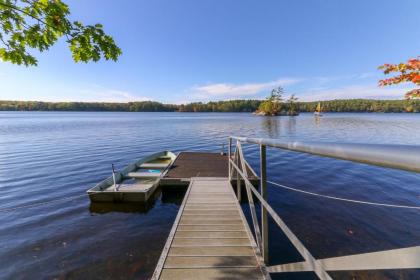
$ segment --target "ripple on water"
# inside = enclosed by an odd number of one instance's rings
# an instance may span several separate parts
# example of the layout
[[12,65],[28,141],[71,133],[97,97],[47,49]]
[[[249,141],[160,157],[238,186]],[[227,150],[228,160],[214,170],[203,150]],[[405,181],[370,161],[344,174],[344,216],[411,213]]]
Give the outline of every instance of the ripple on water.
[[[72,279],[147,279],[153,271],[182,199],[182,193],[160,195],[154,204],[142,207],[100,206],[91,204],[86,196],[59,202],[60,198],[79,195],[110,174],[110,166],[113,162],[118,169],[148,154],[163,150],[182,151],[219,151],[229,135],[235,135],[278,138],[289,141],[327,141],[413,144],[420,143],[420,115],[408,114],[328,114],[316,121],[311,114],[304,114],[296,118],[282,117],[265,118],[245,114],[132,113],[0,112],[0,209],[56,200],[57,202],[11,212],[0,212],[0,276],[6,279],[49,279],[53,278]],[[420,238],[419,212],[415,210],[393,209],[352,204],[315,198],[269,185],[269,200],[273,207],[316,257],[327,257],[417,245]],[[290,152],[268,149],[269,179],[285,185],[325,194],[378,202],[416,205],[420,205],[419,174],[376,167]],[[274,264],[302,259],[275,226],[270,224],[270,258]],[[384,279],[419,279],[419,272],[410,270],[405,272],[337,272],[332,275],[339,279],[367,279],[371,278]],[[251,165],[258,171],[259,147],[244,145],[245,153]],[[300,275],[295,279],[311,279],[311,275]],[[245,213],[249,215],[244,203]]]

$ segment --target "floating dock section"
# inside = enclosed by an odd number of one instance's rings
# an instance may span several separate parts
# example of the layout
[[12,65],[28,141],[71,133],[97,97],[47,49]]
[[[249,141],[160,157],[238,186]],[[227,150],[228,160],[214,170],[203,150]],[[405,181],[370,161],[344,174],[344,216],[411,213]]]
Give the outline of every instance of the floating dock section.
[[[198,177],[223,178],[228,178],[228,157],[226,154],[205,152],[181,152],[177,157],[169,169],[160,181],[160,186],[188,186],[190,182],[191,178]],[[248,174],[250,174],[249,180],[255,185],[257,186],[259,182],[259,178],[252,169],[248,165]]]

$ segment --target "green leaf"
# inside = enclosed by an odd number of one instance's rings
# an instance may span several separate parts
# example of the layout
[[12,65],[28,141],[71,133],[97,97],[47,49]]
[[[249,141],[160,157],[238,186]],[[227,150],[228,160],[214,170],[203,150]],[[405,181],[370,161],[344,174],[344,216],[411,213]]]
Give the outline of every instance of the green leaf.
[[37,60],[33,56],[28,54],[28,48],[35,49],[41,52],[48,49],[57,42],[60,37],[66,36],[70,51],[75,62],[81,62],[98,61],[103,58],[107,60],[113,59],[115,62],[122,53],[121,49],[117,46],[113,38],[105,33],[101,24],[89,25],[85,26],[82,22],[78,21],[71,22],[68,18],[70,11],[67,5],[60,0],[40,0],[36,1],[28,0],[18,0],[14,1],[6,0],[0,0],[0,2],[5,2],[5,5],[0,5],[0,51],[0,56],[1,60],[21,65],[37,65]]

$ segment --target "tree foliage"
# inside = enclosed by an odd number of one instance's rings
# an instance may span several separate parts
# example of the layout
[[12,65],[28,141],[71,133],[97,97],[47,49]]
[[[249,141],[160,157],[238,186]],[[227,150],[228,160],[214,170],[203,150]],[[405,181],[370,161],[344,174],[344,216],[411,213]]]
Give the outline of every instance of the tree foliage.
[[[371,113],[375,112],[382,113],[390,113],[413,112],[420,112],[420,100],[385,100],[363,99],[349,99],[347,100],[338,100],[322,101],[322,108],[323,112],[364,112]],[[298,102],[300,112],[314,112],[317,106],[318,100],[313,102]]]
[[79,102],[49,102],[27,101],[0,101],[0,111],[109,111],[154,112],[171,112],[175,111],[184,112],[252,112],[256,110],[261,102],[260,100],[239,100],[223,101],[203,103],[199,102],[179,105],[163,104],[159,102],[151,101],[120,103]]
[[291,115],[296,115],[298,113],[298,109],[296,103],[298,100],[298,98],[294,95],[296,94],[292,94],[288,99],[287,101],[288,107],[288,114]]
[[415,90],[411,90],[405,94],[405,98],[408,100],[413,99],[420,99],[420,89],[413,89]]
[[[380,86],[386,86],[398,84],[405,82],[413,83],[418,86],[420,85],[420,56],[416,58],[410,59],[405,63],[393,64],[387,64],[381,65],[378,69],[382,70],[385,75],[392,73],[399,73],[395,76],[390,78],[380,80],[379,83]],[[420,98],[420,94],[419,93],[420,89],[416,89],[409,92],[404,96],[408,99],[416,98]]]
[[177,110],[181,112],[253,112],[257,109],[261,102],[260,100],[230,100],[228,101],[221,101],[204,103],[200,102],[178,105]]
[[121,49],[117,46],[112,37],[105,33],[101,24],[89,25],[85,25],[78,21],[69,21],[70,10],[68,6],[60,0],[0,0],[0,60],[7,61],[15,64],[28,66],[37,65],[37,59],[30,53],[30,49],[34,49],[42,52],[47,50],[58,41],[59,38],[64,37],[69,46],[74,61],[81,62],[97,61],[102,58],[116,61],[121,54]]
[[258,112],[266,115],[270,115],[274,116],[280,114],[280,113],[282,109],[282,105],[284,90],[281,86],[278,87],[272,90],[270,95],[265,101],[261,103],[258,109]]

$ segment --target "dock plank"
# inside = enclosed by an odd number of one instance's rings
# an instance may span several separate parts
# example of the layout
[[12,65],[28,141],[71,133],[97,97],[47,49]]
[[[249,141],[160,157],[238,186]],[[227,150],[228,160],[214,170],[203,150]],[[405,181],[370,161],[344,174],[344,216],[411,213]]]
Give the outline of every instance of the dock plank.
[[244,226],[242,224],[234,225],[181,225],[181,223],[178,227],[178,231],[240,231],[245,230]]
[[179,231],[179,229],[176,233],[175,238],[247,238],[247,232],[245,231]]
[[225,178],[210,178],[192,178],[189,187],[162,254],[152,279],[200,279],[204,280],[215,279],[270,279],[249,229],[239,204],[233,191],[230,182]]
[[231,267],[227,268],[219,268],[205,269],[201,268],[191,269],[164,269],[160,279],[167,280],[218,280],[225,279],[223,280],[246,279],[253,279],[257,280],[261,279],[265,279],[261,273],[260,269],[256,268],[240,268]]
[[215,246],[209,247],[197,246],[195,247],[172,247],[169,252],[168,256],[254,256],[254,252],[252,246]]
[[230,267],[257,267],[257,262],[254,256],[185,256],[168,256],[168,257],[165,263],[164,268],[199,268]]

